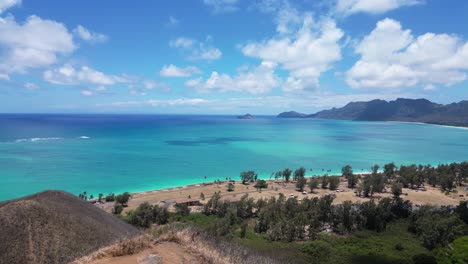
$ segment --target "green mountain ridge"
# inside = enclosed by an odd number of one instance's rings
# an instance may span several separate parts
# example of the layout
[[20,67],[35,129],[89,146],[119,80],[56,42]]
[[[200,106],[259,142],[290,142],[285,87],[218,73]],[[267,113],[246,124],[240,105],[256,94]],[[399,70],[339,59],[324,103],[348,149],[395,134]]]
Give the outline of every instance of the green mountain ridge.
[[468,101],[464,100],[457,103],[453,103],[445,105],[432,102],[426,99],[409,99],[399,98],[393,101],[388,101],[377,99],[366,102],[351,102],[341,108],[334,108],[307,115],[293,111],[280,113],[277,118],[309,118],[332,119],[346,120],[369,121],[394,121],[417,122],[445,125],[460,126],[468,126]]

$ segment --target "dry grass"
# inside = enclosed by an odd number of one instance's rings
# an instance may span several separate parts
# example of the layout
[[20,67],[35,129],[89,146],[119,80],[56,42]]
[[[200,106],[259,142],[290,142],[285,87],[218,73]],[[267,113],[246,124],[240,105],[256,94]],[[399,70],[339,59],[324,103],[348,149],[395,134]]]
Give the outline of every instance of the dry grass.
[[129,238],[141,235],[140,231],[89,203],[81,200],[75,196],[61,191],[48,191],[0,204],[0,263],[67,263],[123,239]]
[[278,263],[277,261],[261,255],[242,246],[232,241],[228,241],[207,234],[191,226],[187,227],[175,224],[171,224],[152,230],[152,231],[157,243],[168,242],[175,242],[183,247],[192,254],[198,256],[202,263],[218,264],[242,264],[246,263],[269,264]]
[[96,260],[108,257],[118,257],[131,255],[136,254],[146,249],[151,248],[151,240],[147,235],[142,235],[131,239],[127,239],[121,240],[114,244],[96,251],[89,255],[74,261],[72,264],[85,264],[90,263]]

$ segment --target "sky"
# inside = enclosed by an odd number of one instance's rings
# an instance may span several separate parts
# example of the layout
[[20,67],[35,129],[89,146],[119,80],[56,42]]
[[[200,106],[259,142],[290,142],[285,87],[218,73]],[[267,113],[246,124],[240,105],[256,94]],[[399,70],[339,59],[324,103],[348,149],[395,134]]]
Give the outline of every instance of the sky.
[[216,0],[126,1],[0,0],[0,113],[120,113],[193,114],[272,114],[292,110],[309,113],[333,107],[340,107],[352,101],[365,101],[376,99],[393,100],[397,98],[425,98],[438,103],[450,103],[468,99],[468,1],[459,0]]

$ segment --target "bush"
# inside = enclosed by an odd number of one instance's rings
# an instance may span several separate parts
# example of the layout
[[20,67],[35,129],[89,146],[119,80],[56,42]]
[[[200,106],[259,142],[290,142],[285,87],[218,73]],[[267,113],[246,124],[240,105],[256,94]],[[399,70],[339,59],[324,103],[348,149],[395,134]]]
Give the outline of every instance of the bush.
[[118,194],[115,198],[115,201],[125,207],[125,205],[126,207],[128,202],[131,197],[131,195],[127,192],[124,193],[119,195]]
[[302,248],[302,251],[308,255],[313,259],[313,263],[328,263],[327,261],[331,256],[333,251],[332,246],[328,243],[324,241],[318,240],[314,241],[310,241],[304,244]]
[[257,189],[261,189],[264,188],[264,189],[268,188],[268,185],[266,181],[264,180],[258,180],[254,187]]
[[146,228],[150,227],[153,222],[154,222],[153,210],[153,206],[146,202],[141,204],[134,211],[130,211],[128,214],[128,219],[129,223],[135,226]]
[[114,202],[115,200],[115,195],[114,193],[110,193],[105,197],[105,201],[108,202]]
[[235,187],[234,184],[230,182],[227,187],[227,191],[230,192],[234,191]]
[[190,208],[185,204],[179,204],[181,205],[177,205],[175,206],[176,210],[176,213],[182,216],[186,216],[190,214]]
[[141,204],[134,210],[128,212],[127,217],[127,222],[135,226],[140,227],[146,228],[150,227],[153,223],[160,224],[167,224],[169,215],[166,208],[162,208],[158,206],[154,206],[146,202]]
[[120,204],[119,203],[115,203],[114,206],[113,211],[112,209],[113,214],[120,215],[123,210],[123,206]]
[[329,189],[332,190],[336,190],[339,185],[340,181],[340,177],[338,176],[331,176],[333,177],[329,177]]

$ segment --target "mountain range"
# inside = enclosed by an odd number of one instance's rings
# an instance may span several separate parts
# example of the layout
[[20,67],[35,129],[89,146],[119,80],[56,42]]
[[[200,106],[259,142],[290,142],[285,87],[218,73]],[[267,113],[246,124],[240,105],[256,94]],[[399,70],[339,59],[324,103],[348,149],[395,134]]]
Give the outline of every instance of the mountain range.
[[395,121],[418,122],[443,125],[460,126],[468,127],[468,101],[466,100],[445,105],[432,102],[426,99],[409,99],[399,98],[393,101],[388,101],[378,99],[366,102],[351,102],[341,108],[334,108],[327,110],[320,111],[314,114],[304,114],[293,111],[280,113],[277,118],[310,118],[331,119],[348,120],[371,121]]

